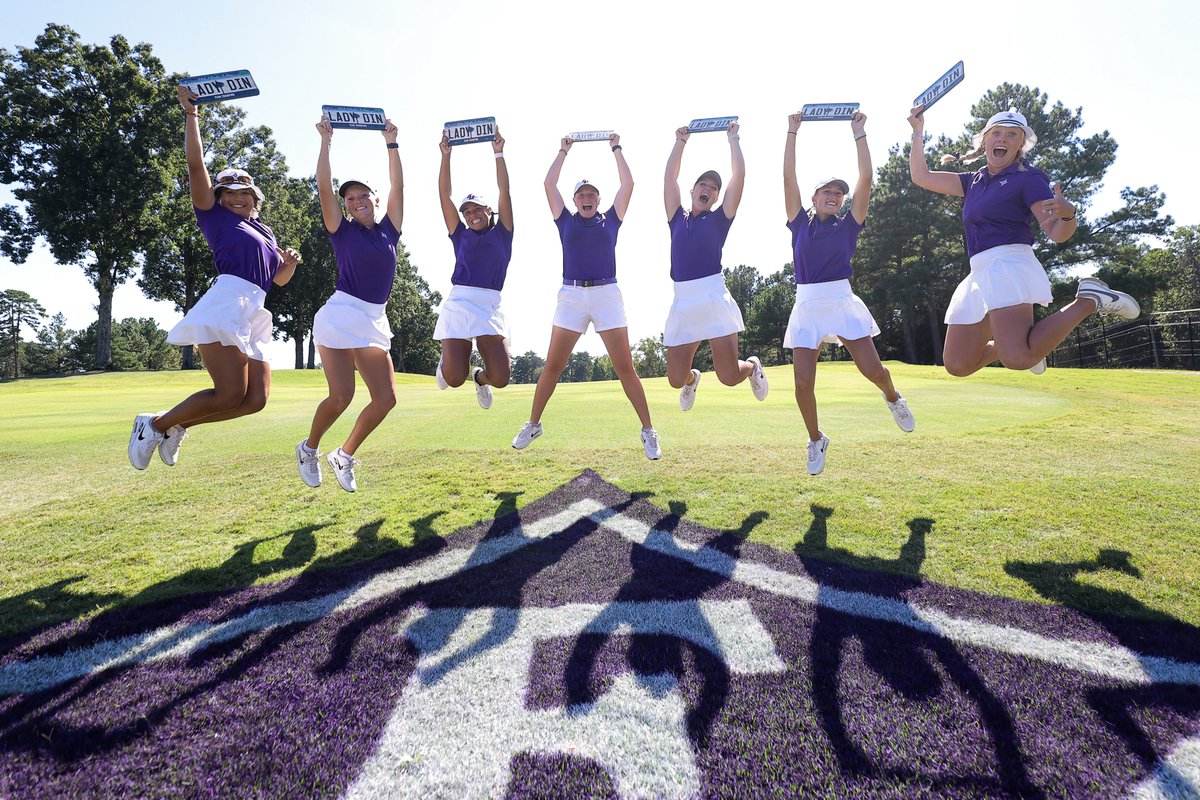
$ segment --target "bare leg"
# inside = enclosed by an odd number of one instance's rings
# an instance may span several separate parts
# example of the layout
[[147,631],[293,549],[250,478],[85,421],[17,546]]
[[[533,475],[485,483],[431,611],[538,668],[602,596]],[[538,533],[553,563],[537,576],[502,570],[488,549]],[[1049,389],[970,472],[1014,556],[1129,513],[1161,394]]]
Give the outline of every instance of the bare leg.
[[371,400],[361,411],[349,436],[341,447],[344,452],[353,455],[362,443],[396,405],[396,392],[393,366],[388,351],[372,347],[364,347],[351,351],[354,362],[368,389]]
[[883,393],[888,402],[896,403],[900,396],[894,386],[888,369],[882,364],[872,338],[868,336],[857,339],[849,340],[839,337],[854,361],[861,374],[878,387]]
[[553,326],[550,344],[548,349],[546,362],[537,384],[529,421],[534,424],[539,424],[541,416],[572,353],[575,345],[582,334],[559,326]]
[[793,362],[796,400],[807,430],[810,441],[819,441],[821,434],[819,428],[815,392],[815,373],[820,350],[805,348],[793,348]]
[[502,388],[508,385],[511,375],[511,361],[507,343],[503,336],[495,335],[477,336],[476,345],[484,362],[484,369],[479,375],[478,383],[482,385],[490,385],[496,388]]
[[669,383],[672,387],[678,389],[692,383],[692,372],[694,357],[701,343],[698,342],[667,347],[667,375]]
[[752,374],[754,367],[749,361],[738,360],[738,347],[739,337],[736,332],[725,336],[709,340],[710,346],[712,352],[714,369],[718,378],[724,385],[735,386],[742,382]]
[[653,428],[644,389],[634,367],[628,337],[628,328],[622,327],[598,332],[605,345],[611,362],[627,397],[635,409],[643,428]]
[[213,382],[213,388],[198,391],[152,422],[152,427],[160,432],[164,432],[175,425],[190,426],[209,416],[235,408],[243,402],[246,396],[249,382],[249,358],[236,347],[212,343],[198,345],[205,366]]
[[981,322],[970,324],[948,324],[943,355],[943,363],[948,373],[954,376],[964,377],[972,374],[996,360],[998,356],[995,346],[992,341],[992,325],[987,317]]
[[441,369],[444,380],[452,387],[459,387],[465,382],[470,372],[470,356],[472,349],[472,341],[464,339],[444,339],[442,343]]
[[1082,322],[1096,310],[1095,300],[1081,298],[1033,324],[1033,308],[1030,304],[994,309],[989,314],[997,356],[1004,366],[1018,370],[1028,369],[1044,358]]
[[249,359],[247,367],[248,378],[246,392],[241,403],[231,409],[217,413],[191,423],[193,425],[204,424],[232,419],[256,413],[262,410],[265,406],[270,393],[271,377],[270,366],[268,362]]
[[321,357],[323,371],[328,385],[328,396],[317,406],[306,442],[309,448],[316,450],[324,434],[349,406],[355,393],[354,363],[354,351],[349,349],[336,349],[318,346]]

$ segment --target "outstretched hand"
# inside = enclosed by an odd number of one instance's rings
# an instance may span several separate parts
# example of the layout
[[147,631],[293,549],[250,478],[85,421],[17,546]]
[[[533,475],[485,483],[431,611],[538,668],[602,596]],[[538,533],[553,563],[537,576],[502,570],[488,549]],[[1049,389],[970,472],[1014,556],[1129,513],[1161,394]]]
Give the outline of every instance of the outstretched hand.
[[323,141],[327,142],[331,140],[333,133],[333,128],[327,116],[322,116],[320,120],[315,126]]
[[561,138],[560,149],[565,152],[569,152],[574,142],[572,138],[568,136]]
[[177,85],[177,97],[184,111],[188,113],[196,113],[196,101],[200,98],[193,90],[183,84]]
[[398,132],[397,126],[389,119],[385,119],[385,127],[382,133],[385,140],[388,144],[393,144],[397,142]]
[[690,135],[690,133],[687,126],[682,126],[675,131],[677,142],[686,143]]
[[444,131],[439,144],[439,147],[443,157],[449,157],[452,151],[449,141],[448,133]]
[[492,145],[494,153],[502,153],[505,144],[505,140],[497,126],[494,131],[495,136]]
[[1038,203],[1037,217],[1050,223],[1056,218],[1064,220],[1070,219],[1076,215],[1076,208],[1063,196],[1061,183],[1055,183],[1053,190],[1054,195],[1051,199],[1043,200]]

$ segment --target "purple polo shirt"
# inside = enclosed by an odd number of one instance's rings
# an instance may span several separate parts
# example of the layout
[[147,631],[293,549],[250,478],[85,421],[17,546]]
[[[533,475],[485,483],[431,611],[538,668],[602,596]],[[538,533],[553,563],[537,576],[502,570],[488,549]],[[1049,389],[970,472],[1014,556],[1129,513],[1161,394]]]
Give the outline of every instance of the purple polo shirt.
[[452,280],[452,285],[461,285],[502,291],[512,253],[513,232],[499,222],[482,232],[473,231],[460,221],[455,230],[449,237],[454,245],[456,259]]
[[1018,171],[1017,164],[1012,164],[993,177],[985,167],[973,173],[958,174],[964,192],[963,217],[969,258],[993,247],[1009,244],[1034,244],[1033,225],[1036,217],[1029,211],[1033,203],[1054,197],[1048,176],[1042,171],[1026,164],[1024,171]]
[[558,228],[563,250],[563,278],[569,280],[595,280],[615,277],[615,248],[618,232],[622,223],[613,206],[608,211],[586,219],[564,208],[555,222]]
[[786,225],[792,232],[795,280],[797,284],[814,284],[847,279],[852,275],[851,260],[855,251],[858,237],[864,226],[858,223],[850,212],[843,217],[831,216],[822,222],[815,214],[811,217],[803,210]]
[[395,275],[397,259],[397,246],[401,234],[386,215],[372,228],[368,228],[355,220],[343,218],[336,231],[329,235],[338,269],[337,289],[369,303],[381,304],[386,303],[390,295]]
[[270,228],[256,219],[245,219],[222,206],[218,202],[209,210],[194,209],[199,228],[213,252],[217,273],[234,275],[258,286],[265,292],[269,290],[273,278],[281,263],[274,235]]
[[671,279],[677,282],[693,280],[721,273],[722,250],[733,220],[727,217],[720,205],[717,209],[694,215],[685,213],[682,207],[678,208],[668,223],[671,234]]

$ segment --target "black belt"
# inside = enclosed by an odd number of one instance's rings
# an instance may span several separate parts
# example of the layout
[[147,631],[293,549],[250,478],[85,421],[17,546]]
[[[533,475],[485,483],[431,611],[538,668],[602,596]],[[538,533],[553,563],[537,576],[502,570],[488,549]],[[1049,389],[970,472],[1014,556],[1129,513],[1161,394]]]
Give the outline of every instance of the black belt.
[[617,279],[615,277],[590,280],[580,280],[564,279],[563,286],[590,287],[594,287],[607,285],[616,283]]

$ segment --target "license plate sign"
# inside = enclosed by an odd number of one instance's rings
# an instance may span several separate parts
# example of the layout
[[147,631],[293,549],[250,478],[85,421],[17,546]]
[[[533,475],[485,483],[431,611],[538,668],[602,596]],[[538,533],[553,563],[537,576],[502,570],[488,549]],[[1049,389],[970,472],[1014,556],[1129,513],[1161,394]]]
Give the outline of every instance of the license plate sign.
[[964,65],[961,60],[921,94],[916,97],[913,102],[913,107],[921,105],[927,110],[951,89],[962,81],[964,77]]
[[568,133],[568,137],[574,142],[603,141],[607,142],[612,134],[613,130],[594,130]]
[[495,117],[486,117],[446,122],[444,126],[444,134],[448,139],[450,146],[455,146],[495,140],[496,128]]
[[382,108],[329,105],[322,105],[322,114],[329,119],[331,127],[338,129],[375,130],[381,131],[386,129],[386,116]]
[[737,122],[738,116],[730,116],[695,119],[690,122],[687,129],[689,133],[694,133],[716,131],[726,131],[730,123]]
[[181,79],[180,83],[186,86],[198,95],[195,105],[200,105],[251,96],[256,96],[261,93],[248,69],[235,71],[188,77]]
[[801,110],[803,121],[833,121],[850,120],[859,108],[859,103],[823,103],[819,104],[805,104]]

